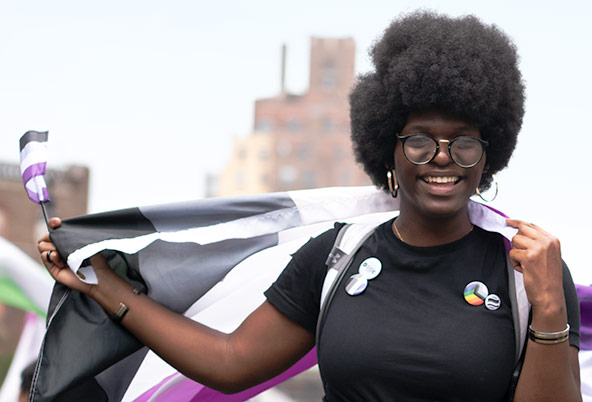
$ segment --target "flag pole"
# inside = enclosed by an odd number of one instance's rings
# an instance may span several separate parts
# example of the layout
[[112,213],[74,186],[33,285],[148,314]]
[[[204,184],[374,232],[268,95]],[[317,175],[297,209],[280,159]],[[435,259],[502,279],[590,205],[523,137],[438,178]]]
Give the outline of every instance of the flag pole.
[[47,212],[45,207],[45,203],[48,201],[43,201],[39,203],[41,204],[40,205],[42,210],[43,215],[48,231],[50,231],[50,229],[48,221]]

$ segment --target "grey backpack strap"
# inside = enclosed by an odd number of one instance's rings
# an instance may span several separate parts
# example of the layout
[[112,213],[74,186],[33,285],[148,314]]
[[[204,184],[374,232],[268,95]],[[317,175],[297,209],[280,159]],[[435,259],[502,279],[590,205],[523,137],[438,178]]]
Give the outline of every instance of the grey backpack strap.
[[515,341],[516,349],[515,362],[518,362],[522,354],[526,340],[528,322],[529,318],[530,305],[528,301],[524,285],[522,274],[515,270],[511,262],[508,254],[506,254],[506,263],[508,274],[508,287],[511,304],[512,315],[514,323]]
[[[523,361],[523,354],[526,341],[526,336],[530,310],[530,305],[528,301],[524,285],[522,274],[515,270],[510,260],[508,253],[506,251],[506,263],[508,278],[508,289],[511,305],[512,315],[514,324],[515,342],[516,355],[515,356],[515,364],[511,386],[509,391],[508,400],[513,401],[514,394],[519,378]],[[508,251],[509,249],[509,244],[506,244]]]
[[363,224],[347,224],[341,229],[336,238],[331,251],[328,256],[326,263],[328,269],[325,278],[322,289],[320,303],[320,308],[316,330],[316,344],[318,345],[327,310],[339,284],[352,261],[356,253],[363,243],[368,239],[375,229],[381,223]]

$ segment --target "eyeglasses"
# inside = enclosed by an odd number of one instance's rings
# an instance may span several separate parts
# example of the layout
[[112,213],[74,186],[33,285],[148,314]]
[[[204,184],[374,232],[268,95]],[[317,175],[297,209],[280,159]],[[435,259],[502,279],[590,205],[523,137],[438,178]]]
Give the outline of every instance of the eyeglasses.
[[465,168],[469,168],[478,164],[482,158],[485,151],[485,147],[489,145],[487,141],[473,137],[467,136],[459,136],[451,140],[437,140],[426,134],[417,133],[404,136],[396,135],[403,145],[403,152],[408,161],[417,165],[427,164],[432,161],[440,150],[440,142],[448,144],[448,151],[452,161],[459,166]]

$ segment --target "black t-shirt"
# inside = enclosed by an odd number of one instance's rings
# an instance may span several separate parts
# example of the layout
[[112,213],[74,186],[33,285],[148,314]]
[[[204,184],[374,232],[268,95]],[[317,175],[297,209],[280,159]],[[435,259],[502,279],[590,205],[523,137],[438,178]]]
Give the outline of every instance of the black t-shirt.
[[[505,251],[501,235],[476,228],[466,236],[452,243],[433,247],[414,247],[401,242],[391,231],[392,220],[378,227],[357,253],[337,291],[327,314],[318,348],[318,359],[328,401],[470,401],[503,401],[507,396],[514,367],[515,351],[513,322],[509,298]],[[321,290],[327,270],[324,264],[342,224],[310,241],[300,249],[272,287],[265,293],[269,302],[295,322],[314,334],[318,317]],[[352,297],[344,291],[349,277],[357,272],[363,261],[371,257],[377,258],[382,264],[381,274],[369,281],[365,292]],[[481,282],[501,300],[501,306],[495,310],[469,304],[464,297],[465,286],[474,281]],[[579,313],[575,288],[568,271],[564,270],[564,285],[571,331],[570,343],[579,348]]]

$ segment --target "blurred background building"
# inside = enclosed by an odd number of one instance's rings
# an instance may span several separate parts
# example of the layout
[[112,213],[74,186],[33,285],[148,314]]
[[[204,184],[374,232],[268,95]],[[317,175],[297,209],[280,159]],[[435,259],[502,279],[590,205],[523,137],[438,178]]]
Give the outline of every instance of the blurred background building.
[[253,132],[248,137],[234,139],[233,149],[229,162],[220,174],[209,176],[206,181],[206,196],[223,196],[335,186],[369,185],[369,180],[355,161],[351,147],[349,117],[348,95],[354,81],[355,61],[355,44],[353,39],[317,38],[311,40],[310,77],[308,91],[301,95],[287,93],[285,85],[286,47],[282,48],[280,92],[276,97],[256,100]]
[[[35,260],[39,260],[37,249],[37,240],[47,231],[40,206],[29,200],[24,189],[20,168],[17,164],[0,163],[0,236],[16,245]],[[89,171],[86,167],[78,166],[73,166],[62,169],[47,170],[46,180],[51,198],[51,202],[46,205],[49,216],[58,216],[65,218],[87,214],[89,179]],[[25,312],[6,305],[0,304],[0,385],[7,372],[15,348],[21,333]]]

